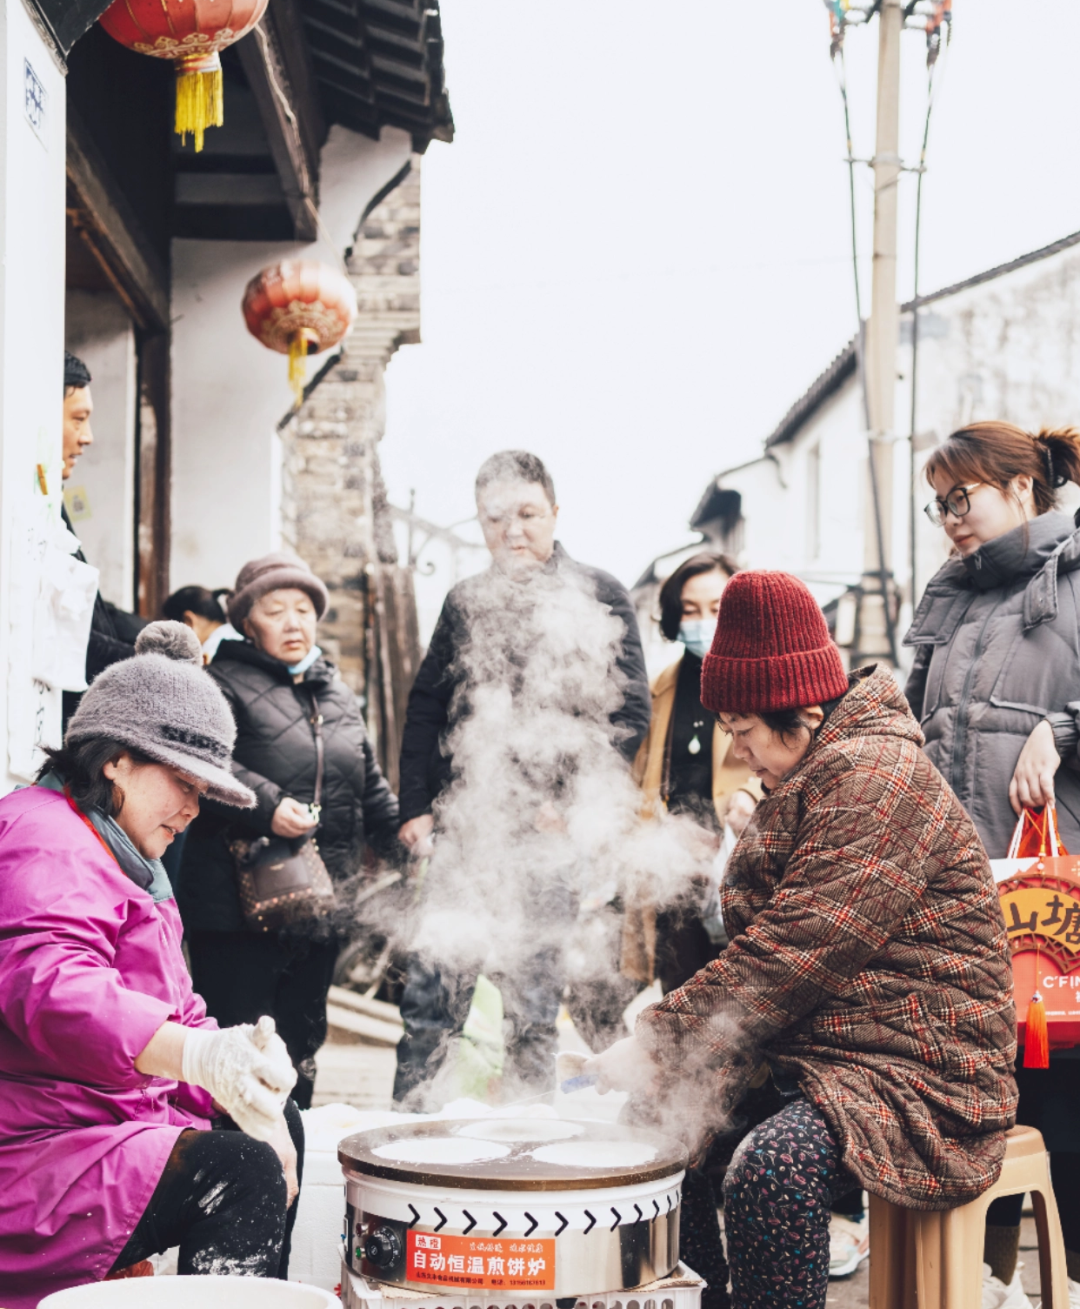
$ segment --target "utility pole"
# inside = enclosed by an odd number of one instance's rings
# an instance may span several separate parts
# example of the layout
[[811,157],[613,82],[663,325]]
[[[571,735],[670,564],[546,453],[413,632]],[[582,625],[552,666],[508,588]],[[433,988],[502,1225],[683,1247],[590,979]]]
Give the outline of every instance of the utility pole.
[[879,11],[879,49],[874,180],[874,210],[871,314],[866,326],[863,364],[869,446],[864,522],[864,572],[859,629],[859,656],[895,662],[896,642],[891,606],[892,552],[893,446],[899,317],[896,287],[898,187],[901,166],[899,147],[900,39],[904,21],[902,0],[881,0]]

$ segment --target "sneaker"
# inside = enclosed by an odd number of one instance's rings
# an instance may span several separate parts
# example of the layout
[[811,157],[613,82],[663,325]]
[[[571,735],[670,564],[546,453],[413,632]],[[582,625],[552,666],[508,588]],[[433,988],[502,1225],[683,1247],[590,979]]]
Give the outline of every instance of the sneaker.
[[[990,1265],[983,1263],[982,1309],[1033,1309],[1032,1303],[1022,1288],[1019,1269],[1015,1272],[1012,1280],[1007,1286],[999,1279],[991,1273]],[[1070,1305],[1070,1309],[1080,1309],[1080,1299],[1075,1306]]]
[[1080,1282],[1068,1278],[1069,1309],[1080,1309]]
[[850,1276],[869,1255],[869,1219],[865,1216],[859,1222],[834,1213],[830,1220],[830,1257],[829,1278],[834,1279]]

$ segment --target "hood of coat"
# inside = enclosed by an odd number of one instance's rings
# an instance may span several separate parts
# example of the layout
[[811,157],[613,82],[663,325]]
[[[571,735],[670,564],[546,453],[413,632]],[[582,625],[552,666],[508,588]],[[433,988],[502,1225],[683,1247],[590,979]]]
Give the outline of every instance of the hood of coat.
[[[259,650],[249,639],[224,641],[219,647],[213,661],[215,665],[231,661],[243,663],[263,669],[285,685],[293,682],[293,676],[283,662]],[[303,683],[328,685],[335,680],[336,668],[326,656],[322,656],[303,674]]]
[[[970,586],[977,590],[989,590],[1038,573],[1072,538],[1080,538],[1080,533],[1070,515],[1049,511],[988,542],[959,562]],[[1080,551],[1074,551],[1069,560],[1060,560],[1059,572],[1080,567]]]
[[909,742],[920,748],[924,745],[924,735],[891,671],[885,665],[868,665],[849,674],[849,689],[828,714],[802,761],[772,790],[765,788],[766,797],[774,797],[783,793],[789,785],[796,784],[819,762],[825,752],[860,738],[885,737]]
[[803,768],[824,750],[850,739],[869,736],[893,737],[922,747],[923,734],[908,705],[906,698],[889,669],[883,665],[871,665],[851,673],[849,680],[849,689],[825,720],[803,762]]

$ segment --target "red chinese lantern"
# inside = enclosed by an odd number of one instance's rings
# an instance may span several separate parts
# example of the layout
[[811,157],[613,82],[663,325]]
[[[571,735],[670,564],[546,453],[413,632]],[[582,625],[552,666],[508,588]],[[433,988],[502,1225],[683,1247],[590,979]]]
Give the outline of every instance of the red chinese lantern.
[[250,32],[263,16],[269,0],[115,0],[100,18],[101,25],[115,40],[138,53],[174,61],[177,77],[175,131],[183,136],[193,133],[196,151],[202,151],[205,128],[223,125],[223,86],[219,52]]
[[343,273],[316,260],[293,258],[263,270],[248,283],[243,299],[242,308],[247,328],[264,346],[289,356],[289,380],[299,403],[303,396],[307,355],[321,352],[339,343],[348,332],[357,311],[355,289]]

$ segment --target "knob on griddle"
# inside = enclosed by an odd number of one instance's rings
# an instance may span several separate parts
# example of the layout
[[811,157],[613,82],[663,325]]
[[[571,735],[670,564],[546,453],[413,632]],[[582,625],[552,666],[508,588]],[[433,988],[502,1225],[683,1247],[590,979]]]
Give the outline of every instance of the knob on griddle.
[[398,1233],[392,1228],[383,1226],[370,1231],[364,1239],[363,1250],[365,1259],[377,1269],[386,1269],[391,1267],[401,1259],[403,1252],[402,1242]]

